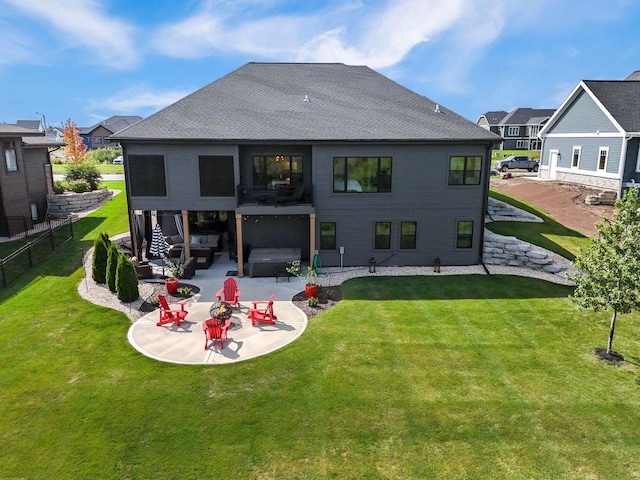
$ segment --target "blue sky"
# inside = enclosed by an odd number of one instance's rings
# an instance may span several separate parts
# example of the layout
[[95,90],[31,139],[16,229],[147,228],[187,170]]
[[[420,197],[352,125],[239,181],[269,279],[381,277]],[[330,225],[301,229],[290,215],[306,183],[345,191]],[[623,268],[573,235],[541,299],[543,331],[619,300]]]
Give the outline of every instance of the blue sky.
[[79,126],[90,126],[114,114],[147,116],[250,61],[279,62],[340,62],[352,65],[365,65],[473,121],[486,110],[510,110],[517,107],[556,108],[581,79],[622,79],[640,67],[640,0],[302,0],[0,0],[0,122],[13,123],[19,119],[36,119],[43,113],[49,125],[59,125],[69,117]]

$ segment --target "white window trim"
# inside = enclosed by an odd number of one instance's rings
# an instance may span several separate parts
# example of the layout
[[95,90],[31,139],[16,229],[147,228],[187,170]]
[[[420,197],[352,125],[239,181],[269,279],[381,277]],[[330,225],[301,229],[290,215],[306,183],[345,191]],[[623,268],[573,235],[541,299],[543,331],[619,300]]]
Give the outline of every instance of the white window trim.
[[525,149],[525,141],[523,140],[517,140],[516,143],[516,149]]
[[[579,169],[580,167],[581,153],[581,146],[573,146],[572,148],[571,165],[570,165],[572,169]],[[578,151],[578,160],[576,165],[573,164],[573,162],[574,154],[577,149]]]
[[15,148],[10,148],[14,146],[12,144],[11,147],[5,149],[5,158],[6,168],[8,172],[14,172],[18,170],[17,160],[17,156]]
[[[599,147],[598,151],[597,166],[596,164],[597,169],[595,169],[599,172],[606,172],[607,168],[609,153],[609,147]],[[606,152],[605,154],[605,158],[604,167],[600,169],[600,159],[602,152]]]
[[639,147],[638,152],[636,166],[636,173],[640,173],[640,149]]
[[515,137],[519,136],[519,134],[520,128],[517,126],[510,126],[508,127],[507,128],[507,136],[511,137]]

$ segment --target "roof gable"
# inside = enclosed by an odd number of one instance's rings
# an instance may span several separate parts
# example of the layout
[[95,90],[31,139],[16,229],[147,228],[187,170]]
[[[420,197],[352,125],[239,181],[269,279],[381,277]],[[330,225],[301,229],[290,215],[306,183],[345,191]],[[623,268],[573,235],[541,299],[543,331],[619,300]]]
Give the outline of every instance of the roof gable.
[[498,140],[497,136],[430,100],[409,90],[367,67],[334,64],[249,63],[119,133],[115,138],[119,140],[134,139],[197,139],[226,141],[323,140],[450,140],[457,139],[489,141]]
[[552,116],[555,111],[554,109],[544,109],[522,108],[517,108],[504,117],[500,123],[500,125],[536,125],[541,124],[545,120]]

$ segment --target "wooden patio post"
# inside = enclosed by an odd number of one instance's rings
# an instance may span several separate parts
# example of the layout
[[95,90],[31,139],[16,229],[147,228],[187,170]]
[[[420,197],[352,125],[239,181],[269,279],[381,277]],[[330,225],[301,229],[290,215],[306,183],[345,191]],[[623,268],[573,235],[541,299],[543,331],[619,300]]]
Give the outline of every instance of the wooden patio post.
[[188,210],[181,210],[182,215],[183,233],[184,247],[185,261],[191,257],[190,250],[190,238],[189,229]]
[[316,214],[312,212],[309,216],[310,224],[310,265],[312,265],[315,252],[316,248],[315,247],[315,240],[316,224],[315,219],[316,221]]
[[242,215],[236,213],[235,217],[236,219],[236,245],[237,261],[237,265],[238,277],[241,278],[243,277],[243,265],[244,261],[242,243],[243,245],[242,226]]

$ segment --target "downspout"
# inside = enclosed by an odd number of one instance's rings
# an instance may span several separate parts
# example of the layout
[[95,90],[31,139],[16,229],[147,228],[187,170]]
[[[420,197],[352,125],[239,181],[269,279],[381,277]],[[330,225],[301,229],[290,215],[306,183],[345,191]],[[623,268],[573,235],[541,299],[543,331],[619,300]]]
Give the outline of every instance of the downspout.
[[485,156],[486,160],[484,170],[485,176],[483,200],[481,215],[481,223],[480,236],[479,253],[478,264],[482,264],[484,266],[483,260],[485,221],[488,209],[488,202],[490,182],[491,156],[491,152],[493,149],[494,144],[489,144],[487,147]]

